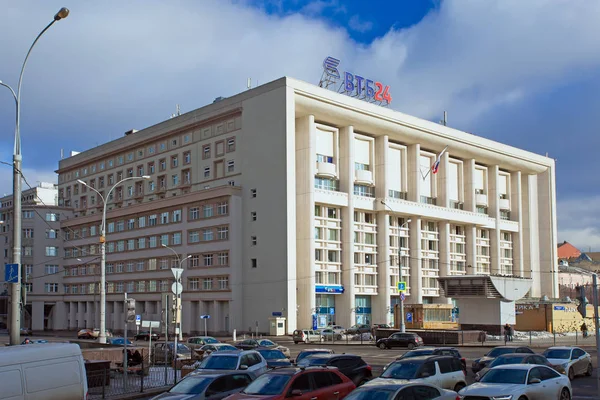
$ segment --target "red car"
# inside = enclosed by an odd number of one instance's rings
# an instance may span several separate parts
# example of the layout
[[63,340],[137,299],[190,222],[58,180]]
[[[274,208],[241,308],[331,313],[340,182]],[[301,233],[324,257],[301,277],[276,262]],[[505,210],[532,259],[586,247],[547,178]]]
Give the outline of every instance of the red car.
[[226,400],[258,399],[267,400],[283,400],[290,397],[296,400],[327,399],[342,399],[355,389],[354,383],[335,368],[329,367],[318,367],[296,368],[291,367],[272,370],[260,376],[239,393],[229,396]]

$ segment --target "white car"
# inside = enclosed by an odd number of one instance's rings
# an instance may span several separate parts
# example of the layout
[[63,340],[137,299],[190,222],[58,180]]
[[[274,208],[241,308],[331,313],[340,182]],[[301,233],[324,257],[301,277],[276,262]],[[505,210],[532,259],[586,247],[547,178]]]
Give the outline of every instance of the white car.
[[591,355],[580,348],[576,347],[566,347],[558,346],[556,347],[551,347],[545,351],[543,355],[547,358],[550,363],[555,366],[561,366],[566,372],[570,380],[572,380],[578,375],[582,375],[591,376],[593,369]]
[[193,365],[197,368],[195,372],[201,372],[201,370],[246,370],[253,373],[257,376],[267,372],[267,362],[259,352],[254,350],[240,351],[233,351],[213,352],[199,363]]
[[346,339],[346,335],[342,332],[337,332],[333,329],[329,328],[325,328],[320,331],[320,333],[324,341],[340,340],[344,340]]
[[456,400],[456,392],[439,388],[433,385],[421,382],[413,383],[393,384],[386,382],[381,382],[378,384],[373,384],[368,386],[364,385],[351,392],[344,400],[362,400],[369,399],[386,400],[409,399]]
[[344,333],[346,332],[346,328],[342,327],[344,326],[336,325],[330,325],[325,328],[327,329],[331,329],[336,333]]
[[307,343],[316,342],[320,342],[322,339],[320,332],[316,330],[295,330],[293,333],[293,340],[295,344],[302,342]]
[[365,387],[386,383],[391,384],[405,384],[409,382],[421,382],[431,384],[441,388],[457,392],[466,386],[466,379],[460,359],[450,356],[418,356],[392,362],[379,377],[368,382],[363,385]]
[[571,383],[567,376],[560,374],[551,368],[546,366],[531,364],[513,364],[498,366],[491,369],[483,376],[480,382],[475,383],[459,391],[457,399],[471,399],[488,398],[498,400],[515,400],[525,398],[529,400],[570,400],[572,395]]

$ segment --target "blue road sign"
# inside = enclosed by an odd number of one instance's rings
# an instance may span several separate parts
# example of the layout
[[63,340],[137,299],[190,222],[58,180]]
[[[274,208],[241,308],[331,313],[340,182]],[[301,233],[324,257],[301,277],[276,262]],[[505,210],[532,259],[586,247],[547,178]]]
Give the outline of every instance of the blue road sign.
[[8,283],[18,283],[18,272],[19,264],[5,264],[5,282]]
[[401,301],[405,301],[405,294],[403,293],[402,292],[400,296],[401,300]]
[[136,315],[136,321],[141,321],[141,315]]
[[330,309],[329,307],[329,314],[334,315],[335,313],[335,308],[331,307]]
[[406,282],[404,281],[400,281],[402,282],[398,282],[397,286],[397,290],[400,292],[402,292],[406,291]]
[[313,330],[317,330],[318,329],[317,322],[317,316],[318,315],[314,314],[312,316],[312,328]]
[[408,322],[412,323],[413,319],[413,317],[412,313],[408,312],[406,314],[406,322]]
[[209,319],[210,317],[210,315],[201,315],[200,318],[203,319]]

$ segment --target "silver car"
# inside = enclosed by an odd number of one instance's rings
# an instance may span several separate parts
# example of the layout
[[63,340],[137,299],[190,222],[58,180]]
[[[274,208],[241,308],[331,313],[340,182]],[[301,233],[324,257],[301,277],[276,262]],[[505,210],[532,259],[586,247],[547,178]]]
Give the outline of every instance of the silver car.
[[550,367],[532,364],[514,364],[494,367],[487,372],[480,381],[464,388],[458,392],[458,399],[481,398],[492,398],[498,400],[508,400],[525,398],[529,400],[570,400],[572,395],[571,383],[567,376],[558,373]]
[[406,399],[420,399],[443,400],[456,400],[456,392],[450,390],[442,389],[433,385],[425,383],[414,383],[392,384],[385,382],[380,382],[377,384],[372,384],[368,386],[361,386],[350,393],[344,400],[368,400],[372,399],[383,400]]
[[570,380],[572,380],[578,375],[582,375],[591,376],[593,369],[591,355],[580,348],[576,347],[558,347],[551,347],[544,352],[544,355],[552,365],[562,367],[566,372]]

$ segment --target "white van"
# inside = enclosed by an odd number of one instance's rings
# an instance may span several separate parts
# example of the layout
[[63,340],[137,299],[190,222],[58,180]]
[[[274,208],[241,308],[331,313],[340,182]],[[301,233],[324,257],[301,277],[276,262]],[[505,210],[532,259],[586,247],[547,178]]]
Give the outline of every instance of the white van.
[[44,399],[83,400],[87,398],[88,390],[85,366],[81,350],[78,345],[65,343],[20,345],[0,348],[0,400],[39,400]]

